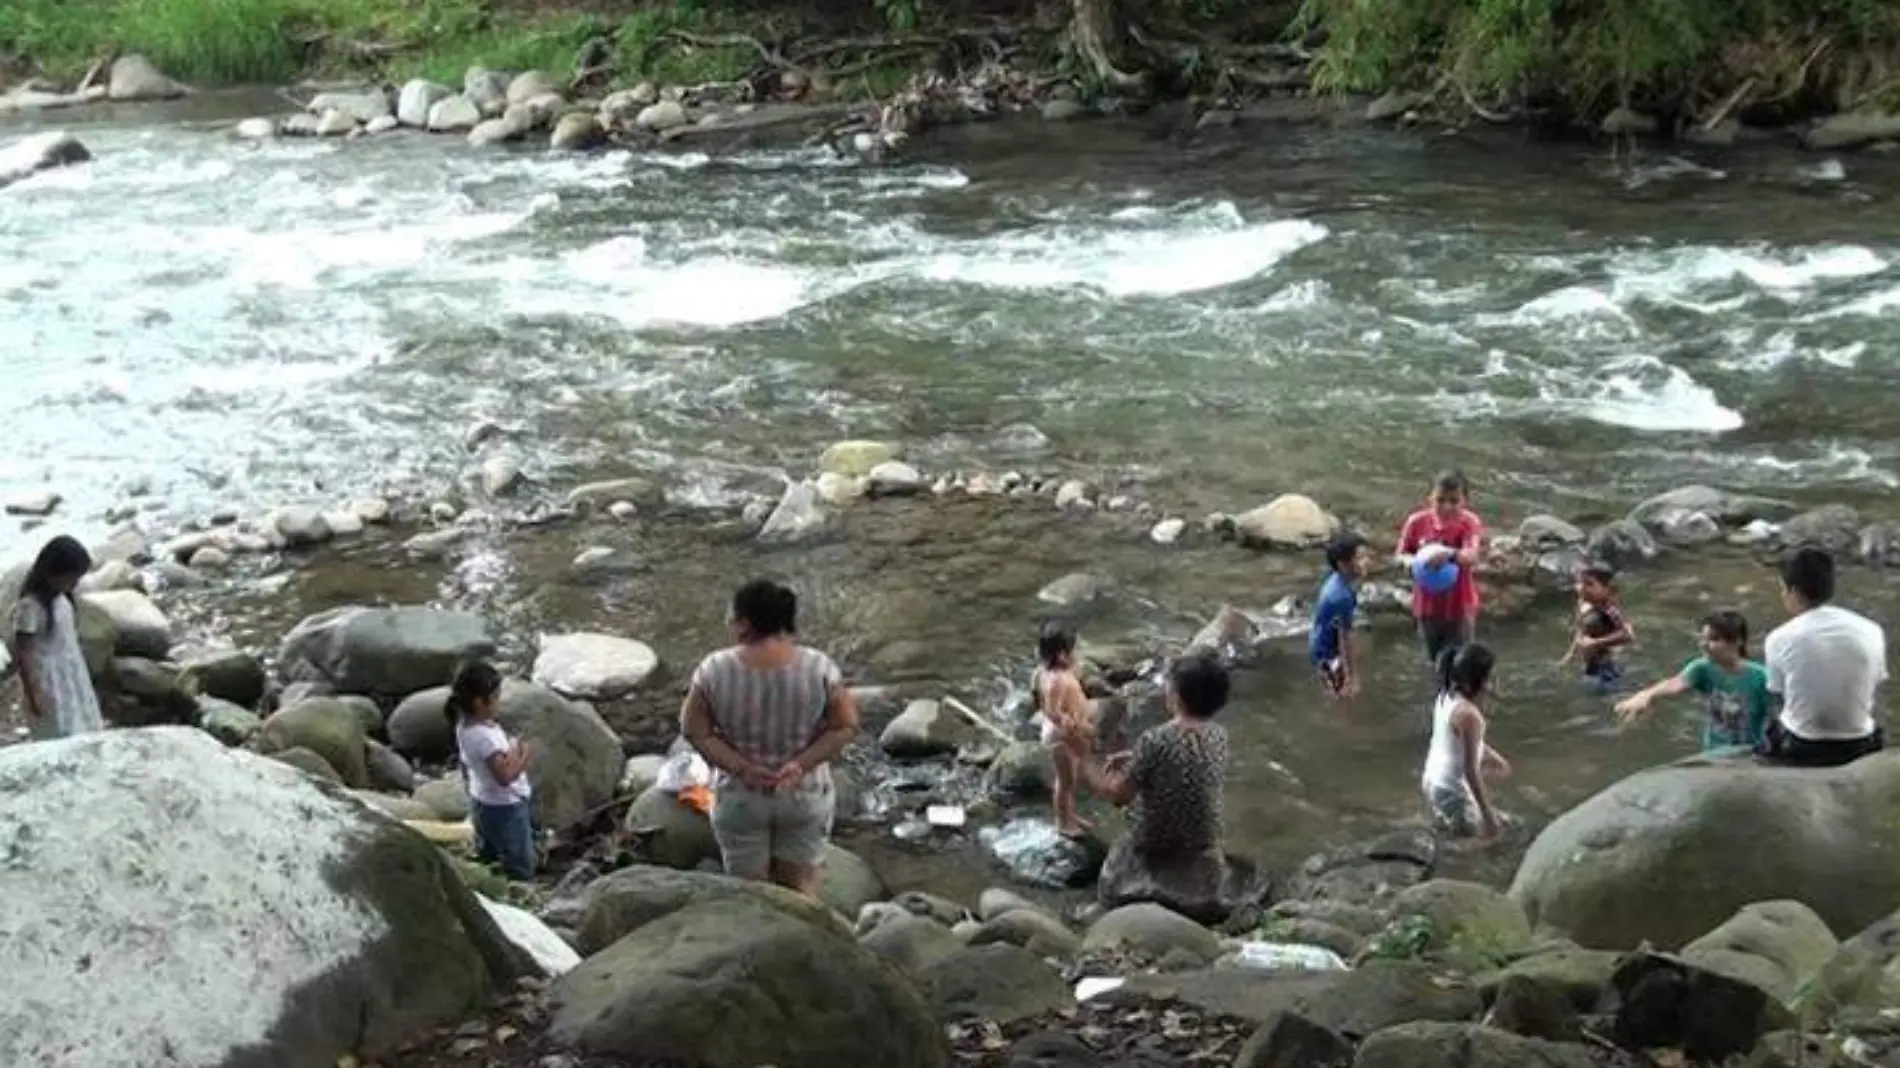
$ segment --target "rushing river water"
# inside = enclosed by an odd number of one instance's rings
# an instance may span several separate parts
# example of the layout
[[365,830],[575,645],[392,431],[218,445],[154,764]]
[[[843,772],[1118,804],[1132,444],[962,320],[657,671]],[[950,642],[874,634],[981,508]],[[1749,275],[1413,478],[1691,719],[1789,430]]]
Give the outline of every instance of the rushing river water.
[[[1394,522],[1434,468],[1459,463],[1477,479],[1480,508],[1502,528],[1534,510],[1601,518],[1658,489],[1699,481],[1882,512],[1900,471],[1900,241],[1876,226],[1900,169],[1877,156],[1831,161],[1763,150],[1721,159],[1490,143],[1379,130],[1247,128],[1237,138],[1181,144],[1130,125],[981,130],[934,141],[928,159],[874,169],[801,152],[738,156],[478,152],[427,137],[241,145],[217,123],[140,112],[72,120],[98,159],[0,190],[1,497],[51,487],[68,498],[59,522],[96,533],[107,510],[141,489],[155,527],[224,507],[344,499],[389,486],[453,486],[470,463],[461,432],[481,417],[506,423],[532,476],[555,491],[587,478],[658,472],[676,501],[717,506],[810,468],[826,443],[849,436],[895,439],[927,470],[1005,468],[1077,474],[1191,518],[1298,489],[1376,528]],[[501,537],[446,565],[410,565],[367,551],[318,559],[282,587],[215,600],[203,619],[263,639],[304,610],[373,597],[479,596],[518,627],[605,626],[650,640],[677,671],[718,638],[723,591],[754,569],[788,573],[808,593],[808,632],[868,681],[900,680],[995,700],[1021,674],[1039,586],[1071,570],[1097,571],[1118,587],[1085,634],[1106,643],[1184,636],[1225,600],[1257,608],[1318,581],[1314,559],[1260,558],[1217,543],[1157,548],[1133,517],[1059,517],[1047,506],[873,502],[850,513],[840,534],[812,547],[766,550],[689,518]],[[1426,706],[1422,667],[1401,627],[1373,632],[1374,688],[1348,710],[1318,702],[1294,652],[1246,678],[1231,717],[1239,746],[1230,834],[1276,860],[1411,814]],[[1563,625],[1539,616],[1499,635],[1507,663],[1497,740],[1520,768],[1505,805],[1532,818],[1559,809],[1618,774],[1693,746],[1688,712],[1624,733],[1552,667]],[[1737,599],[1765,626],[1777,613],[1755,565],[1719,555],[1633,582],[1645,674],[1685,656],[1695,613]],[[647,565],[604,585],[569,582],[566,563],[581,546],[618,538]],[[1859,572],[1857,596],[1883,614],[1894,600],[1877,577]],[[7,524],[0,549],[17,556],[46,533]]]

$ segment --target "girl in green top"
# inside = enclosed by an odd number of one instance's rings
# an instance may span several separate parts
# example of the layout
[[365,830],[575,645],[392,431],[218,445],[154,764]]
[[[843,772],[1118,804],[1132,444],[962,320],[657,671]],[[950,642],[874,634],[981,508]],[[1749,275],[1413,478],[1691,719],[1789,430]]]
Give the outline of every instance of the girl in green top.
[[1702,620],[1700,641],[1705,655],[1688,662],[1677,675],[1649,687],[1614,706],[1618,717],[1627,723],[1643,716],[1655,698],[1694,692],[1704,699],[1703,751],[1756,746],[1763,738],[1772,714],[1772,701],[1763,664],[1747,659],[1748,624],[1743,616],[1736,611],[1717,611]]

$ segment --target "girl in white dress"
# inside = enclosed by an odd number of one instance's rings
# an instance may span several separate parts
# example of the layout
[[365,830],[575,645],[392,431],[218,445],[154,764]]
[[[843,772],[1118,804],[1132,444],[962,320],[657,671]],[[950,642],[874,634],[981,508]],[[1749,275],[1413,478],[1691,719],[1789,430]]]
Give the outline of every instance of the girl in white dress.
[[72,537],[61,535],[43,546],[24,582],[20,596],[11,613],[10,632],[12,650],[21,675],[30,735],[38,741],[104,729],[104,722],[79,641],[72,593],[80,580],[91,568],[92,560],[83,546]]
[[1509,776],[1510,764],[1485,742],[1486,723],[1482,705],[1489,698],[1495,657],[1486,646],[1474,643],[1440,653],[1440,691],[1433,710],[1433,730],[1421,783],[1433,822],[1440,832],[1452,838],[1495,839],[1500,833],[1501,819],[1489,795],[1488,780]]

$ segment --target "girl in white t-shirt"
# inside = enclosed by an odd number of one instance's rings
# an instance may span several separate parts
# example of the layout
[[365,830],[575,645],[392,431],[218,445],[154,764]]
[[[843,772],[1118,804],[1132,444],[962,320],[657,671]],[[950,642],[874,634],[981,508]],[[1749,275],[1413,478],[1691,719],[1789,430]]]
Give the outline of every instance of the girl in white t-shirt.
[[1433,711],[1433,729],[1421,783],[1433,822],[1439,831],[1453,838],[1497,839],[1502,821],[1490,797],[1487,780],[1508,777],[1511,765],[1485,742],[1486,722],[1481,705],[1490,694],[1495,657],[1485,645],[1475,643],[1442,652],[1439,660],[1440,690]]
[[508,877],[525,880],[533,877],[537,864],[531,799],[533,791],[526,771],[537,753],[531,742],[510,739],[497,721],[502,678],[493,666],[477,661],[462,667],[454,680],[444,709],[454,729],[458,752],[470,798],[479,862],[498,866]]

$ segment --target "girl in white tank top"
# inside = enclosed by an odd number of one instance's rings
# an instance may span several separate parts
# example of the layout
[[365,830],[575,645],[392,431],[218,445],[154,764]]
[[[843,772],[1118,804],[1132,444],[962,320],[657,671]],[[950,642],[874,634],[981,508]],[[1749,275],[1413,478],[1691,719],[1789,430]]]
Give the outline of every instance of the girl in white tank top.
[[1485,780],[1509,775],[1509,764],[1484,742],[1486,723],[1479,703],[1487,692],[1496,659],[1487,647],[1475,643],[1445,654],[1440,661],[1440,693],[1433,707],[1433,730],[1420,783],[1435,826],[1452,837],[1496,838],[1501,820],[1490,800]]

